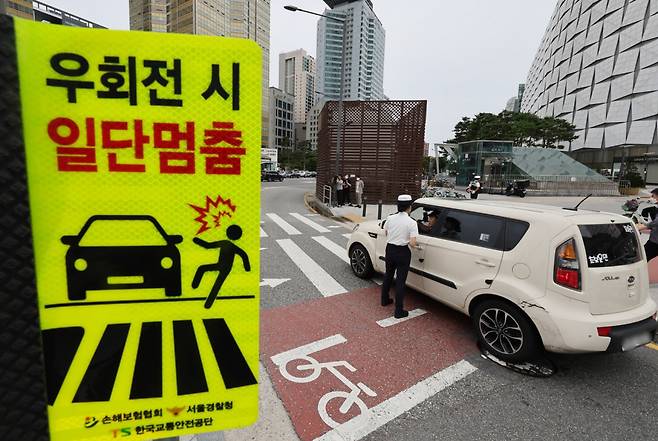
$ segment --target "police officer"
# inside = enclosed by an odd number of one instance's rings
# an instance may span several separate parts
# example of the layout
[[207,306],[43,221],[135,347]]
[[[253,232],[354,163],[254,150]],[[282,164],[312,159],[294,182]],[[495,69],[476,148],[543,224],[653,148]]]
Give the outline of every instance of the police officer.
[[394,318],[403,318],[408,316],[408,312],[403,309],[403,302],[406,280],[410,265],[411,257],[411,251],[409,247],[417,247],[418,225],[409,215],[412,204],[412,199],[410,195],[399,195],[398,200],[398,213],[387,218],[384,228],[387,239],[386,254],[386,274],[382,285],[381,302],[382,306],[386,306],[392,303],[389,292],[394,276],[397,271]]

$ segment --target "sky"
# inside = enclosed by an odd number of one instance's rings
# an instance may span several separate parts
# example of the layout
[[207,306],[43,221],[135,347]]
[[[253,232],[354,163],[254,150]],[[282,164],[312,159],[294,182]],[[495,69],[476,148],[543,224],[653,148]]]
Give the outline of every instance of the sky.
[[[428,101],[428,108],[425,139],[430,143],[443,142],[452,137],[455,124],[464,116],[472,116],[481,112],[499,112],[503,110],[509,98],[516,95],[519,83],[524,83],[556,2],[551,0],[373,0],[374,9],[386,31],[384,90],[389,99],[419,99]],[[290,4],[321,13],[325,7],[323,0],[271,0],[270,85],[278,86],[278,54],[300,48],[316,56],[317,17],[299,12],[294,13],[283,9],[283,5]],[[128,0],[41,0],[46,3],[113,29],[129,29]]]

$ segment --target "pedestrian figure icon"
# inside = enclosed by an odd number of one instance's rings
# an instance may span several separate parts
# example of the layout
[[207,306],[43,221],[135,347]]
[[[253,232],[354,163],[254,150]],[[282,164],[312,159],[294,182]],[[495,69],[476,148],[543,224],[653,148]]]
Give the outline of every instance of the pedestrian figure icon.
[[197,289],[203,277],[206,272],[217,271],[218,273],[217,278],[204,304],[206,309],[211,308],[214,302],[217,297],[224,282],[232,270],[236,254],[242,258],[245,271],[250,272],[250,267],[249,258],[245,251],[232,242],[241,238],[242,234],[242,229],[237,225],[232,225],[227,228],[227,236],[229,240],[223,240],[212,242],[207,242],[199,238],[194,238],[193,242],[207,249],[212,249],[219,248],[219,254],[217,263],[201,265],[197,270],[192,283],[192,288]]

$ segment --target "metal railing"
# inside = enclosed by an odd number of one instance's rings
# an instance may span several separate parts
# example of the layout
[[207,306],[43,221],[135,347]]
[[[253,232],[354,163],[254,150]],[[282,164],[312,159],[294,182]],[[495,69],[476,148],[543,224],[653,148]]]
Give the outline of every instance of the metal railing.
[[583,176],[555,175],[526,176],[522,175],[504,175],[498,176],[484,175],[482,181],[482,187],[484,192],[492,194],[504,194],[508,184],[514,180],[521,181],[530,181],[526,191],[529,196],[585,196],[589,194],[596,196],[620,196],[620,190],[629,186],[627,181],[614,182],[611,180],[602,180],[601,177]]
[[324,185],[323,188],[323,203],[328,206],[332,206],[332,187],[329,185]]

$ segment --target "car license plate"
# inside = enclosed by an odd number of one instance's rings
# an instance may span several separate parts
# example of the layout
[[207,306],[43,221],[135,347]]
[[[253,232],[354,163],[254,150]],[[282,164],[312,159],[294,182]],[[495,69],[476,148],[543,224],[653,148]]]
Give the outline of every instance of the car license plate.
[[649,344],[652,340],[651,336],[649,332],[634,335],[626,338],[622,343],[622,351],[626,352],[634,349],[642,345]]

